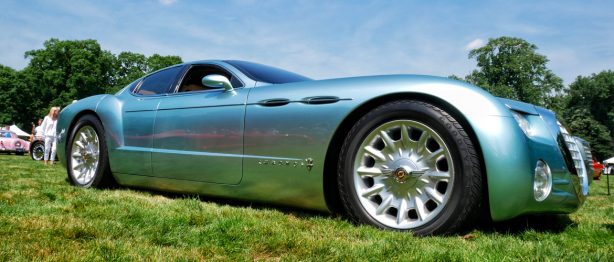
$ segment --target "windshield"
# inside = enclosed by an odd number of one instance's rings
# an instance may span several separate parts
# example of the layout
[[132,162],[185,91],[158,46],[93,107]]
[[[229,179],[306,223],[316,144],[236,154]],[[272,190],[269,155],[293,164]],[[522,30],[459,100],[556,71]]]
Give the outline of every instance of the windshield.
[[259,64],[250,62],[234,60],[227,60],[226,63],[230,64],[252,79],[260,82],[264,82],[274,84],[290,83],[293,82],[310,81],[311,79],[301,75],[274,67]]

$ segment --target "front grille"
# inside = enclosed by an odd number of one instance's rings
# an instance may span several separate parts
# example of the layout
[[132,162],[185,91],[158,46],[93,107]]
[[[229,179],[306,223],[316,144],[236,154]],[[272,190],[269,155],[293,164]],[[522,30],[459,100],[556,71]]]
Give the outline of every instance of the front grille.
[[571,136],[567,130],[561,123],[557,121],[560,131],[561,136],[557,139],[559,143],[559,148],[560,146],[562,151],[567,165],[570,172],[574,174],[578,175],[578,171],[584,171],[581,154],[577,144],[576,145],[575,139]]

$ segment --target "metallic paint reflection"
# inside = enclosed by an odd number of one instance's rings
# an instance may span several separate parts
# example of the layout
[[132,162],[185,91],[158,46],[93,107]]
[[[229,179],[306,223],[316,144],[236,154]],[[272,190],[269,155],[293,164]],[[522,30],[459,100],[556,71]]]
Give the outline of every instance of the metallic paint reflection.
[[[575,211],[585,199],[578,191],[578,177],[569,171],[557,141],[556,117],[549,110],[509,100],[501,100],[470,84],[445,78],[416,75],[398,75],[346,78],[272,85],[252,80],[230,65],[220,61],[199,61],[189,64],[212,64],[226,69],[244,82],[246,87],[235,89],[236,93],[203,92],[161,95],[152,97],[135,96],[124,89],[115,95],[101,95],[83,99],[64,108],[60,115],[58,130],[69,130],[81,114],[88,113],[96,115],[104,126],[111,169],[118,182],[123,185],[235,198],[328,211],[324,191],[324,169],[327,151],[336,132],[342,132],[340,124],[358,110],[372,107],[375,101],[401,99],[428,99],[453,112],[457,112],[475,134],[484,163],[483,169],[488,187],[488,202],[493,220],[502,220],[529,213],[566,213]],[[533,171],[539,158],[548,163],[553,174],[553,192],[541,203],[533,198]],[[532,128],[531,136],[525,135],[510,113],[510,108],[524,113]],[[306,159],[313,159],[311,170],[285,165],[262,164],[263,160],[301,163]],[[62,136],[58,144],[58,155],[65,165],[66,136]],[[283,98],[287,102],[272,107],[259,102]],[[305,103],[314,97],[327,98],[326,103]]]

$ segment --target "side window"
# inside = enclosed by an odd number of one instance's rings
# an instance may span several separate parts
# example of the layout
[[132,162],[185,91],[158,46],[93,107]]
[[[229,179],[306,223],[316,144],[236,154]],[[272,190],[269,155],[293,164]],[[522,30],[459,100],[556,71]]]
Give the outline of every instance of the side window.
[[177,66],[171,68],[160,71],[149,76],[145,78],[138,89],[136,93],[142,95],[149,95],[162,94],[167,92],[170,86],[174,81],[177,75],[181,70],[182,66]]
[[218,89],[220,88],[212,88],[202,85],[202,78],[208,75],[215,74],[222,75],[228,78],[234,88],[242,87],[243,83],[231,74],[224,70],[217,67],[211,66],[194,66],[187,72],[179,88],[178,92],[183,92],[198,91]]

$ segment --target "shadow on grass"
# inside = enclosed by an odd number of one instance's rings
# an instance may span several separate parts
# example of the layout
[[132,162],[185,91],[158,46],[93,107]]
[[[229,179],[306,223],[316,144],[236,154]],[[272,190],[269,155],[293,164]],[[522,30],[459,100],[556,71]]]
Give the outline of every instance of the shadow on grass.
[[604,226],[612,233],[614,234],[614,224],[605,224]]
[[[533,231],[541,233],[560,233],[569,228],[577,227],[577,224],[570,219],[568,215],[562,214],[541,214],[539,215],[527,215],[518,217],[510,220],[499,222],[494,222],[487,218],[482,218],[480,222],[473,228],[468,228],[466,232],[458,232],[460,235],[474,229],[487,233],[496,233],[516,235],[520,235],[528,231]],[[103,190],[118,190],[127,189],[153,195],[163,196],[172,199],[194,199],[223,206],[224,205],[240,208],[249,208],[259,210],[273,210],[281,212],[287,215],[292,215],[298,218],[308,219],[318,217],[341,218],[353,224],[353,223],[342,216],[331,213],[275,204],[210,196],[195,194],[170,192],[134,187],[114,186]],[[612,232],[614,232],[614,224],[606,224],[605,226]]]
[[486,222],[476,227],[476,229],[488,233],[497,233],[517,235],[522,234],[528,231],[533,231],[543,233],[559,233],[564,231],[569,228],[577,227],[577,224],[570,219],[568,215],[558,214],[542,214],[540,215],[527,215],[518,217],[510,220],[499,222]]
[[249,208],[259,210],[273,210],[281,212],[287,215],[292,215],[298,218],[331,217],[337,217],[337,215],[321,211],[305,209],[277,204],[266,203],[235,199],[226,198],[211,196],[188,193],[182,193],[161,191],[150,189],[134,187],[129,187],[117,186],[100,190],[116,190],[127,189],[139,192],[162,196],[172,199],[198,199],[201,201],[216,204],[221,206],[225,205],[238,208]]

